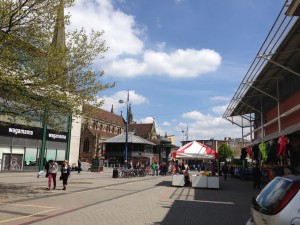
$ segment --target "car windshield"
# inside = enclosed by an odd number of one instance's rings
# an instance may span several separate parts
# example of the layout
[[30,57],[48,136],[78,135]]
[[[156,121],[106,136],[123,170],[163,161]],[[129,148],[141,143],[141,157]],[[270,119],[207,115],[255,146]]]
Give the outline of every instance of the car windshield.
[[257,197],[256,200],[257,204],[261,207],[267,209],[273,209],[278,206],[285,196],[290,187],[291,187],[292,183],[290,180],[284,179],[280,177],[276,177],[265,187]]

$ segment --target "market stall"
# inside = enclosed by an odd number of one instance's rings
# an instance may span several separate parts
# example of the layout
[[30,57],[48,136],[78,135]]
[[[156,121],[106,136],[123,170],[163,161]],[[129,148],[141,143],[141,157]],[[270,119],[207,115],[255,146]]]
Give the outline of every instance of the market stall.
[[[217,152],[205,145],[196,141],[193,141],[183,146],[175,152],[174,157],[177,159],[203,160],[210,161],[214,164],[219,164],[214,161],[219,158]],[[189,178],[193,188],[219,188],[219,176],[215,174],[214,168],[208,171],[202,171],[198,173],[191,175]],[[172,185],[174,186],[184,186],[185,180],[184,175],[178,174],[173,174]],[[179,185],[179,180],[181,181],[180,185]]]

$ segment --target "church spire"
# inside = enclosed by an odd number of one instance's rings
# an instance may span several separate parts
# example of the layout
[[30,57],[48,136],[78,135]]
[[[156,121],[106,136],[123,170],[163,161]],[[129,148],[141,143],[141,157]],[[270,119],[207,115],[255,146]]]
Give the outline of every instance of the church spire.
[[63,47],[65,47],[65,32],[64,15],[64,0],[60,0],[59,4],[58,9],[55,26],[54,28],[54,32],[51,45],[56,48]]

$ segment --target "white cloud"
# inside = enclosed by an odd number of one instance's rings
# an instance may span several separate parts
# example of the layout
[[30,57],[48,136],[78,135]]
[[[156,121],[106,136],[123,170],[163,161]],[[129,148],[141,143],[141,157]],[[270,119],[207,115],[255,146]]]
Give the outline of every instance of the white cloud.
[[81,29],[83,26],[88,33],[92,29],[101,31],[102,30],[106,31],[103,38],[106,42],[109,50],[105,55],[106,60],[113,59],[120,55],[125,54],[131,54],[135,55],[141,53],[144,46],[143,41],[139,37],[139,35],[142,35],[144,31],[141,29],[137,28],[135,21],[133,16],[124,13],[114,8],[110,0],[77,0],[72,8],[68,9],[71,15],[71,29]]
[[190,111],[192,112],[183,113],[182,117],[184,118],[196,120],[202,120],[208,117],[204,115],[200,112],[196,111]]
[[230,101],[232,97],[226,96],[214,96],[210,98],[211,101],[218,102],[226,102]]
[[211,110],[213,112],[219,115],[223,115],[223,114],[227,108],[228,104],[225,105],[217,106],[212,107]]
[[164,126],[168,126],[172,125],[168,122],[166,121],[161,124]]
[[[126,111],[126,104],[128,93],[128,91],[123,90],[125,91],[120,91],[114,94],[115,95],[105,96],[105,95],[102,97],[98,99],[102,100],[103,98],[104,102],[103,106],[100,107],[105,110],[110,111],[113,104],[114,111],[115,113],[121,109],[121,108],[125,108]],[[137,105],[144,104],[148,103],[148,99],[145,97],[141,95],[136,93],[134,90],[130,90],[129,93],[129,103],[132,105]],[[123,100],[124,102],[123,104],[118,102],[120,101],[118,100]]]
[[145,51],[143,55],[143,60],[141,61],[133,58],[117,59],[106,67],[106,74],[115,75],[120,75],[130,77],[142,75],[166,75],[171,77],[180,78],[196,77],[203,74],[216,71],[221,63],[221,57],[218,53],[213,50],[207,49],[198,50],[192,49],[179,49],[174,52],[168,53],[160,51],[159,52],[151,50]]
[[94,66],[104,69],[106,76],[121,76],[130,77],[150,75],[160,75],[178,78],[196,77],[203,74],[216,71],[221,64],[221,58],[220,54],[213,50],[209,49],[179,49],[172,52],[166,52],[162,50],[166,45],[164,42],[158,47],[159,51],[155,51],[151,49],[145,49],[145,44],[142,39],[147,29],[137,25],[135,19],[132,15],[128,15],[119,10],[115,9],[110,0],[77,0],[76,5],[69,9],[71,16],[71,29],[79,29],[83,26],[88,33],[92,29],[105,31],[103,38],[107,43],[109,50],[103,55],[105,59],[99,59],[95,60]]
[[179,124],[174,125],[174,134],[177,138],[177,145],[180,145],[180,141],[188,139],[188,140],[207,139],[213,138],[217,140],[223,140],[225,136],[234,138],[241,137],[241,128],[233,125],[228,121],[220,117],[215,117],[208,114],[206,115],[198,111],[193,111],[187,112],[181,116],[189,121],[185,123],[183,122],[177,123]]
[[149,123],[153,123],[154,119],[153,117],[148,117],[140,119],[138,119],[140,120],[136,122],[144,124]]

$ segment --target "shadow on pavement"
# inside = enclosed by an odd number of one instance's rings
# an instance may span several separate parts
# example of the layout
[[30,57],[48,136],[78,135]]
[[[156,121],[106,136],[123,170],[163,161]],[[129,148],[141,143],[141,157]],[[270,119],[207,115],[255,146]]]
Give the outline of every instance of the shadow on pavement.
[[[205,225],[237,225],[246,224],[246,222],[250,216],[251,197],[258,193],[253,192],[251,182],[239,180],[235,178],[230,178],[226,182],[220,179],[220,189],[196,189],[189,187],[174,188],[174,196],[182,195],[182,199],[178,198],[175,199],[163,221],[154,223],[157,225],[186,225],[190,224]],[[186,196],[193,192],[194,199],[185,199]],[[172,185],[169,183],[161,182],[160,185]]]
[[154,186],[166,186],[164,187],[172,186],[172,181],[163,181],[159,183]]

